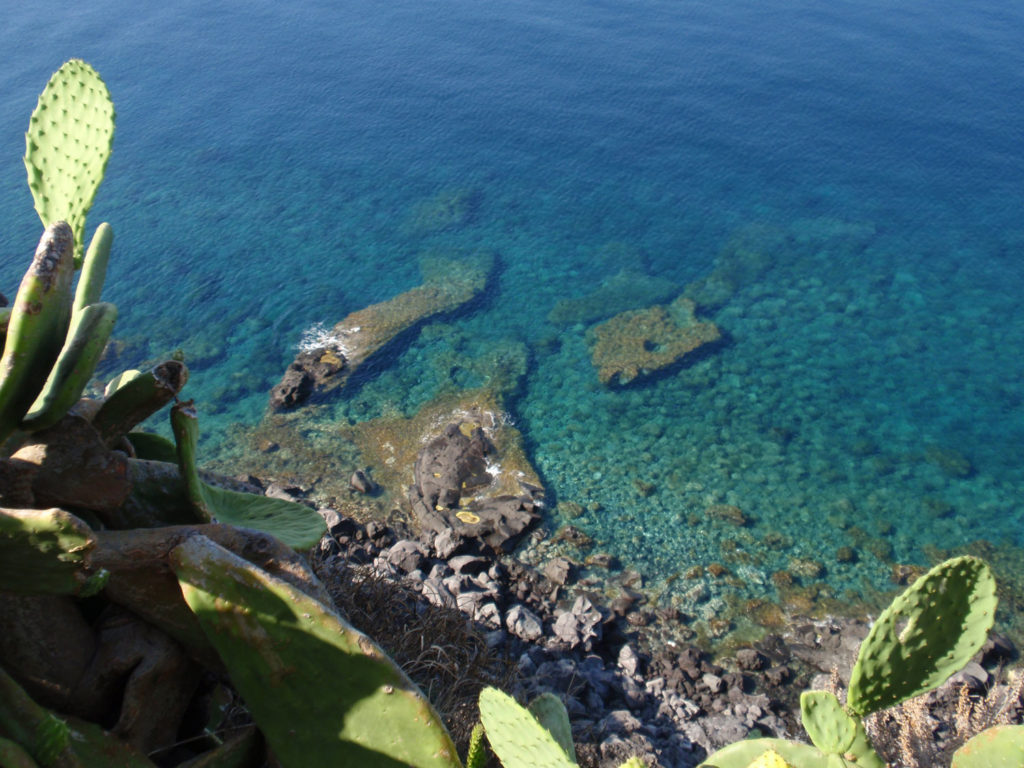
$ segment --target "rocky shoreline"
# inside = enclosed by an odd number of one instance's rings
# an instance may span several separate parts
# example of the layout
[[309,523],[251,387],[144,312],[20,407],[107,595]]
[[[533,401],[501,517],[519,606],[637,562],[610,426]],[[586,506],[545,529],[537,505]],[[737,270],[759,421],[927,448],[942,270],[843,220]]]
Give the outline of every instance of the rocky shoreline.
[[[596,592],[571,583],[571,562],[555,557],[541,569],[526,564],[513,553],[498,553],[478,539],[455,535],[450,531],[420,533],[374,521],[361,524],[329,508],[320,509],[329,529],[312,557],[328,587],[343,573],[355,571],[413,592],[423,604],[463,613],[468,627],[480,633],[491,651],[508,659],[516,670],[510,679],[511,692],[524,701],[549,690],[566,703],[583,766],[615,766],[631,755],[640,755],[648,765],[684,768],[695,766],[718,747],[754,734],[801,739],[798,698],[802,689],[829,687],[847,680],[858,646],[869,628],[860,620],[797,621],[783,634],[769,634],[754,644],[717,659],[695,645],[664,639],[657,627],[681,619],[670,611],[656,611],[645,621],[636,620],[642,597],[606,604]],[[1019,723],[1024,713],[1019,681],[1007,682],[1005,668],[1018,654],[1009,640],[994,634],[973,663],[926,699],[931,737],[917,747],[919,754],[945,754],[962,740],[953,727],[960,687],[967,685],[973,699],[1003,697],[1001,717]],[[301,489],[271,484],[261,489],[267,494],[303,502]],[[883,756],[899,748],[897,734],[878,733],[875,742]]]

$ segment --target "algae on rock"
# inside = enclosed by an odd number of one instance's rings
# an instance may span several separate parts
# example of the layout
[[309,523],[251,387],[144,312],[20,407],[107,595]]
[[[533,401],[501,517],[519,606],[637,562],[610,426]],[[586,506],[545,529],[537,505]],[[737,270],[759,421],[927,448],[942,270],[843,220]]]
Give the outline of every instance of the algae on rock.
[[700,347],[719,340],[722,334],[714,323],[698,321],[695,316],[696,307],[693,301],[680,296],[669,305],[656,305],[647,309],[624,312],[590,329],[587,334],[591,347],[592,362],[597,369],[599,379],[606,384],[615,381],[622,386],[639,377],[669,366]]

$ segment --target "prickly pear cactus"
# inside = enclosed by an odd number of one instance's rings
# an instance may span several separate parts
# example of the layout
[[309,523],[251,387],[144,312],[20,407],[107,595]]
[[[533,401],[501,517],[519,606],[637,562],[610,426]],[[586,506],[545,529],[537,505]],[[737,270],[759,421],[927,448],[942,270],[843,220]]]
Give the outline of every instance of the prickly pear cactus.
[[90,578],[84,563],[87,554],[95,545],[94,534],[86,524],[68,512],[56,508],[43,510],[28,509],[22,510],[0,508],[0,592],[27,594],[62,594],[75,595],[89,590]]
[[977,558],[967,556],[950,559],[932,569],[901,595],[880,615],[862,645],[851,675],[847,708],[862,716],[880,710],[935,688],[964,666],[983,644],[993,623],[997,601],[995,581],[987,565]]
[[53,75],[39,98],[26,133],[26,151],[24,160],[36,210],[45,226],[64,219],[70,223],[74,234],[76,262],[81,262],[86,218],[106,169],[113,141],[115,114],[109,91],[97,72],[81,59],[71,59]]
[[4,768],[38,768],[38,764],[32,759],[31,755],[15,742],[0,737],[0,765]]
[[102,290],[106,275],[113,238],[113,229],[108,223],[104,222],[97,227],[85,256],[76,290],[73,308],[73,313],[77,314],[90,305],[100,301]]
[[816,748],[806,744],[773,738],[743,740],[727,746],[709,756],[699,768],[749,768],[757,764],[757,760],[770,756],[776,763],[768,762],[769,767],[778,764],[779,758],[787,768],[853,768],[856,764],[848,761],[836,755],[826,755]]
[[200,477],[195,464],[195,454],[198,431],[197,415],[191,401],[178,402],[172,407],[171,419],[177,447],[180,470],[185,483],[189,499],[201,518],[208,522],[218,522],[267,532],[297,550],[307,550],[318,543],[326,531],[326,522],[316,511],[299,504],[280,499],[237,492],[208,485]]
[[58,718],[55,714],[37,704],[27,694],[4,670],[0,667],[0,732],[17,744],[41,767],[112,768],[156,768],[154,764],[134,749],[94,724],[76,720]]
[[973,737],[955,752],[952,761],[951,768],[1024,768],[1024,725],[998,725],[990,728]]
[[505,768],[574,768],[577,764],[566,752],[557,739],[525,708],[520,705],[510,696],[489,686],[481,692],[479,699],[480,714],[490,746]]
[[834,694],[824,691],[807,691],[802,694],[800,700],[803,725],[815,746],[827,755],[837,755],[858,766],[869,768],[884,768],[884,763],[871,746],[861,720],[848,714]]
[[10,435],[40,392],[61,350],[67,331],[71,313],[71,283],[73,274],[72,235],[68,223],[61,221],[47,227],[38,245],[31,265],[24,276],[12,307],[3,354],[0,360],[0,443]]
[[753,761],[747,768],[792,768],[778,753],[773,750],[769,750]]
[[389,768],[399,765],[420,768],[461,768],[454,746],[440,718],[414,684],[368,637],[348,625],[331,609],[203,537],[194,536],[173,550],[170,559],[186,600],[230,673],[231,679],[283,768],[333,768],[346,765]]
[[562,701],[552,693],[542,693],[529,703],[528,710],[540,724],[550,732],[570,760],[576,762],[576,756],[568,713]]
[[465,762],[465,768],[485,768],[489,755],[485,742],[485,733],[482,723],[477,723],[472,730],[467,750]]
[[52,426],[57,423],[80,398],[92,376],[105,348],[117,318],[116,305],[106,302],[87,305],[82,311],[74,315],[63,347],[39,395],[20,424],[21,428],[27,431],[36,431]]

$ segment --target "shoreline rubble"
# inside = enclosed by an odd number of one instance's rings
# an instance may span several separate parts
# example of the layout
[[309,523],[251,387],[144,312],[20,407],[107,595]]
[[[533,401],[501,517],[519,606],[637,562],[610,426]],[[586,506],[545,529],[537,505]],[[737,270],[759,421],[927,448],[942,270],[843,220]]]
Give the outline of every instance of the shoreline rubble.
[[[478,539],[428,531],[417,535],[397,524],[393,528],[374,520],[362,525],[330,508],[320,509],[329,529],[312,556],[329,589],[333,575],[351,568],[418,593],[426,603],[459,611],[483,634],[489,648],[512,661],[516,675],[509,692],[524,701],[550,691],[566,703],[582,766],[614,766],[636,754],[649,765],[682,768],[696,766],[715,749],[753,734],[801,739],[798,697],[802,689],[829,687],[831,677],[846,681],[858,647],[869,626],[856,618],[797,622],[784,634],[773,634],[717,660],[694,644],[670,642],[629,620],[629,606],[608,604],[592,591],[570,585],[565,563],[548,562],[544,569],[527,565],[511,553],[498,553]],[[942,727],[942,721],[952,722],[959,686],[967,685],[975,697],[991,689],[1006,691],[1005,666],[1018,655],[1010,640],[994,633],[974,662],[926,699],[936,726],[933,747],[941,751],[955,735]],[[1009,704],[1017,722],[1024,712],[1018,689],[1017,700]],[[275,485],[273,493],[290,493]],[[666,613],[656,621],[673,621]],[[293,489],[292,500],[304,501]]]

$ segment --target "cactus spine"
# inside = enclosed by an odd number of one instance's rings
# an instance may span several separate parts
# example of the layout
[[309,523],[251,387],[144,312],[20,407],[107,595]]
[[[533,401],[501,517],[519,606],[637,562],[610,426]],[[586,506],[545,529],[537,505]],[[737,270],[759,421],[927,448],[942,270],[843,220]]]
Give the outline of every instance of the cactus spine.
[[39,98],[26,133],[25,165],[37,212],[45,228],[59,220],[69,221],[74,235],[76,263],[80,262],[84,241],[86,217],[106,169],[113,141],[115,113],[108,89],[95,70],[83,61],[72,58],[53,75]]
[[997,601],[995,581],[988,566],[977,558],[965,556],[949,560],[933,568],[895,600],[878,618],[861,646],[850,678],[848,706],[852,712],[864,716],[935,688],[964,666],[983,644],[993,623]]

